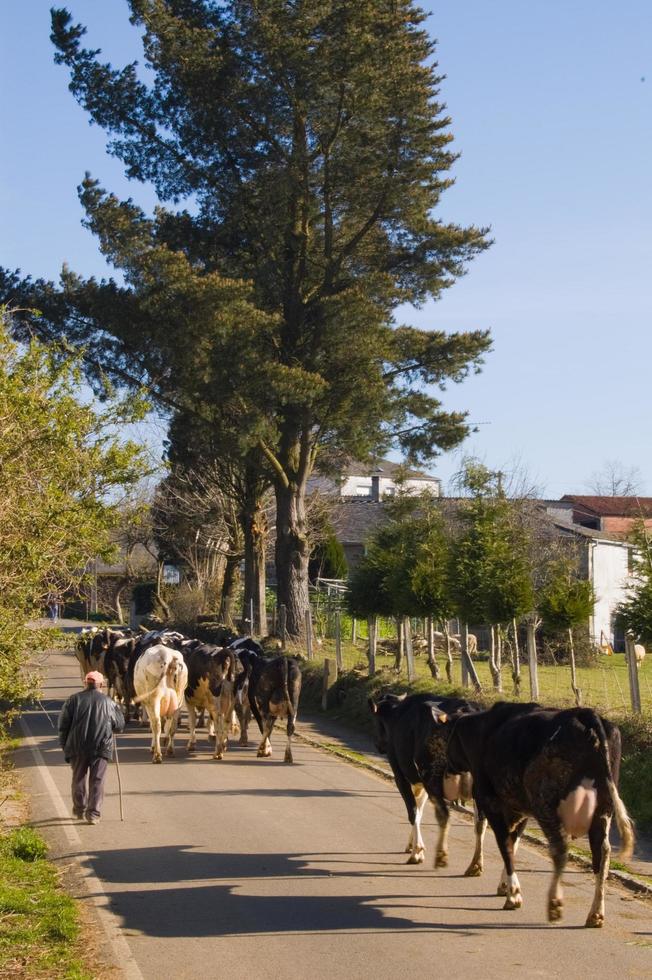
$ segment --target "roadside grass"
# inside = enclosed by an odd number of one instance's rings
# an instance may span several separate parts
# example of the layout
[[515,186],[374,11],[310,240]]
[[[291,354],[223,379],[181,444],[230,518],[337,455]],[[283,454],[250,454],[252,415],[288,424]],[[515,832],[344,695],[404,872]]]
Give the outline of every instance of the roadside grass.
[[[79,936],[79,915],[77,905],[62,889],[57,868],[47,860],[47,844],[33,828],[25,824],[11,828],[5,823],[0,826],[0,977],[11,977],[17,980],[92,980],[93,975],[84,967]],[[20,796],[7,753],[18,744],[16,740],[7,740],[0,747],[0,801],[17,801]],[[0,819],[4,813],[0,807]]]

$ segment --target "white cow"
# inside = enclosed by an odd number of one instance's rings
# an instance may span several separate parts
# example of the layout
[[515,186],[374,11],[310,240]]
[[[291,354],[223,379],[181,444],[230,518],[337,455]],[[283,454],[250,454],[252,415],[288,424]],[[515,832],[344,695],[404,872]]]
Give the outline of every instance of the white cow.
[[166,755],[174,755],[173,741],[180,714],[188,678],[188,672],[182,654],[159,643],[145,650],[136,662],[134,670],[134,687],[136,694],[135,702],[143,704],[148,716],[152,733],[152,751],[154,763],[162,763],[162,758],[160,738],[163,720],[168,719],[165,734],[167,741]]
[[646,650],[644,645],[639,643],[635,643],[634,648],[635,662],[637,667],[641,667],[640,666],[644,659],[646,654]]

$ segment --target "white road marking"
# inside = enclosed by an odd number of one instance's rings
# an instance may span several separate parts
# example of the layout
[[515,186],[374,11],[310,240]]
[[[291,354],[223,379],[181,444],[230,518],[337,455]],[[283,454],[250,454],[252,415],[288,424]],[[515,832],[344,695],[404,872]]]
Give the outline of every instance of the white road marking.
[[72,804],[67,807],[48,769],[41,752],[25,718],[21,717],[19,721],[25,737],[25,744],[29,747],[44,785],[51,798],[56,813],[63,821],[61,827],[71,847],[80,852],[78,859],[79,868],[89,892],[89,898],[95,906],[101,924],[115,957],[123,972],[126,980],[145,980],[137,964],[132,951],[122,933],[114,915],[108,907],[108,898],[101,882],[90,868],[82,866],[80,858],[85,854],[84,846],[76,827],[70,821]]

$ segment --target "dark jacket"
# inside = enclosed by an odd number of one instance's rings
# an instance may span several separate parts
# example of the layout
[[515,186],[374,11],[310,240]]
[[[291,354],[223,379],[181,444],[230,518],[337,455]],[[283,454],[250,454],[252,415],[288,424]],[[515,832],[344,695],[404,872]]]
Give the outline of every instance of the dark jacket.
[[58,728],[60,745],[64,752],[66,762],[81,756],[91,759],[99,757],[110,760],[113,754],[112,741],[112,733],[123,731],[125,723],[123,712],[107,695],[94,688],[88,688],[69,697],[65,703],[59,717]]

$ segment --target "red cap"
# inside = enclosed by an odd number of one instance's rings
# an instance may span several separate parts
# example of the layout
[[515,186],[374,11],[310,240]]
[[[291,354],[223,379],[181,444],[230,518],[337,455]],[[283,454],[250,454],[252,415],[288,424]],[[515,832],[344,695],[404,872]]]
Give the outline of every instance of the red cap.
[[104,685],[104,676],[101,672],[97,671],[91,671],[86,674],[85,679],[86,684],[92,684],[96,687],[100,687]]

